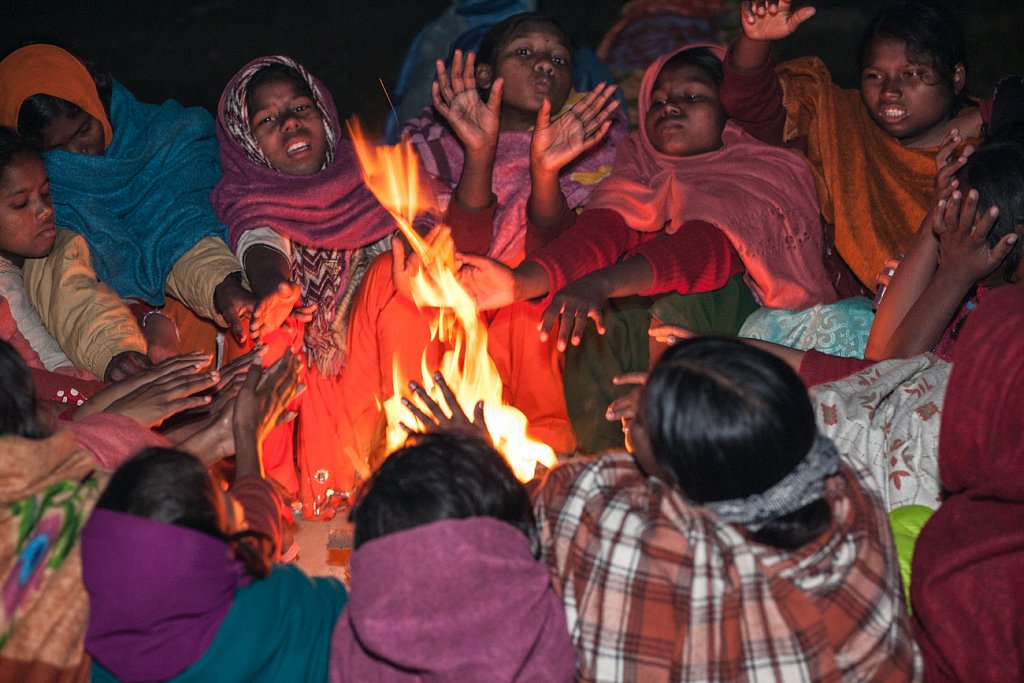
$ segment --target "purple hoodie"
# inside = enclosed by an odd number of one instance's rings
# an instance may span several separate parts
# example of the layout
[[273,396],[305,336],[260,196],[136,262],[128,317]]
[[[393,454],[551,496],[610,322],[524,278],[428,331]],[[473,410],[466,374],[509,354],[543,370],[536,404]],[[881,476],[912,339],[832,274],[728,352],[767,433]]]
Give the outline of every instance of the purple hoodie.
[[441,521],[384,536],[364,544],[351,558],[352,595],[335,629],[331,646],[330,681],[572,681],[576,659],[567,629],[563,604],[551,589],[547,566],[532,557],[527,536],[512,526],[489,516]]

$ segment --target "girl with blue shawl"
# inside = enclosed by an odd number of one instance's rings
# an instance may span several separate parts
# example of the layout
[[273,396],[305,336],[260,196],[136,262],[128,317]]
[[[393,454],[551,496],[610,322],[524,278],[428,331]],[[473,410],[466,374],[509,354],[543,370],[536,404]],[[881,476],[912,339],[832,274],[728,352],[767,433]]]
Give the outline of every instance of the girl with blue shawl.
[[[243,285],[242,268],[224,242],[227,233],[212,211],[208,195],[221,175],[212,117],[201,108],[185,108],[172,100],[159,105],[140,103],[118,82],[55,45],[34,44],[16,50],[0,62],[0,121],[43,149],[58,225],[82,234],[88,242],[98,277],[123,297],[140,301],[150,309],[164,305],[166,292],[198,315],[229,328],[240,343],[245,340],[256,299]],[[152,357],[155,346],[165,345],[168,355],[178,351],[173,331],[158,341],[149,334]]]

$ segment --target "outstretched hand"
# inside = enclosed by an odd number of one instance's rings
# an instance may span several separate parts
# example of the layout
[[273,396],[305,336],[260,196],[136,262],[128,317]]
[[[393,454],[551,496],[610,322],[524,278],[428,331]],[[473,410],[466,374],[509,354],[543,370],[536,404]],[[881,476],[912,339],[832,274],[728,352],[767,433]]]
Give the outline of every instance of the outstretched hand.
[[111,383],[74,411],[74,419],[78,420],[106,410],[112,405],[146,384],[159,380],[176,371],[190,367],[190,372],[195,373],[210,363],[210,356],[199,351],[174,357]]
[[165,361],[152,369],[123,381],[131,385],[137,380],[141,380],[135,389],[126,393],[108,404],[104,411],[124,415],[147,427],[156,427],[169,417],[182,412],[209,404],[212,397],[205,392],[219,383],[220,375],[217,371],[199,372],[210,360],[203,354],[190,354]]
[[620,104],[613,97],[615,86],[601,83],[589,93],[554,121],[550,121],[551,105],[549,99],[544,101],[538,113],[530,147],[531,169],[545,173],[556,174],[575,159],[598,144],[607,134],[612,124],[611,116]]
[[805,21],[817,13],[814,7],[803,7],[793,11],[792,0],[745,0],[741,6],[741,22],[745,36],[753,40],[772,41],[788,37]]
[[989,247],[988,236],[999,215],[999,209],[994,206],[978,215],[978,193],[972,189],[965,198],[959,190],[954,190],[948,201],[940,199],[936,202],[932,215],[932,228],[939,238],[939,268],[953,277],[964,286],[969,286],[995,270],[1006,257],[1019,237],[1013,232],[1003,236],[994,247]]
[[[440,431],[459,431],[473,434],[491,442],[491,438],[485,422],[483,401],[479,401],[474,405],[474,419],[470,420],[461,407],[457,399],[440,372],[435,372],[433,376],[444,400],[444,408],[431,398],[422,385],[414,381],[409,382],[409,388],[430,414],[423,410],[406,396],[401,399],[402,404],[409,410],[427,432]],[[407,432],[412,433],[418,431],[402,423]]]
[[297,322],[304,323],[310,322],[317,307],[316,303],[302,305],[300,300],[301,294],[301,287],[297,283],[286,281],[279,284],[276,290],[268,295],[255,306],[249,328],[252,339],[256,341],[281,327],[289,317],[293,317]]
[[689,329],[674,325],[663,324],[650,327],[648,333],[650,337],[654,338],[657,342],[669,345],[673,345],[685,339],[688,339],[699,336]]
[[431,91],[432,103],[437,111],[450,125],[468,152],[496,149],[500,125],[500,116],[503,79],[497,78],[493,84],[486,104],[480,97],[477,88],[475,73],[475,54],[471,52],[463,59],[462,50],[455,50],[450,74],[446,72],[443,60],[436,61],[437,76]]
[[497,261],[488,257],[468,254],[460,254],[459,258],[461,265],[459,272],[460,282],[474,300],[479,311],[495,310],[516,302],[516,275],[512,269]]
[[605,334],[603,308],[609,294],[602,283],[596,279],[588,276],[571,283],[556,293],[543,314],[539,328],[541,341],[547,341],[556,324],[559,326],[556,348],[563,353],[570,342],[573,346],[579,346],[589,318],[594,321],[598,334]]
[[248,341],[250,320],[258,303],[257,298],[241,284],[240,272],[228,274],[222,282],[218,284],[214,292],[214,302],[215,308],[223,317],[231,334],[237,343],[242,344]]

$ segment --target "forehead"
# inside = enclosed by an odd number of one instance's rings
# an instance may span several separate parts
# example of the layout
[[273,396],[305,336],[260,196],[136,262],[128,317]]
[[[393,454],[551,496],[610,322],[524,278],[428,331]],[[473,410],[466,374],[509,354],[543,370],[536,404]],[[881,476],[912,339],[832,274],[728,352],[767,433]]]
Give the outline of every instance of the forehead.
[[42,179],[44,182],[47,178],[44,163],[35,153],[26,150],[15,153],[0,174],[0,183],[6,191],[11,192],[24,189],[22,186],[34,181],[38,183]]
[[251,109],[257,109],[276,100],[287,99],[295,99],[309,96],[309,94],[297,84],[286,78],[276,78],[260,84],[253,88],[249,96],[249,105]]
[[930,56],[917,50],[909,49],[904,41],[893,37],[883,36],[875,39],[869,46],[865,53],[865,66],[880,63],[892,63],[922,65],[931,65],[934,61]]
[[714,79],[705,69],[691,64],[667,64],[659,73],[651,89],[681,87],[690,84],[699,84],[714,87]]
[[567,42],[562,32],[552,25],[541,22],[534,21],[521,24],[511,31],[503,42],[502,48],[518,40],[539,41],[548,41],[557,43],[567,50],[569,50]]

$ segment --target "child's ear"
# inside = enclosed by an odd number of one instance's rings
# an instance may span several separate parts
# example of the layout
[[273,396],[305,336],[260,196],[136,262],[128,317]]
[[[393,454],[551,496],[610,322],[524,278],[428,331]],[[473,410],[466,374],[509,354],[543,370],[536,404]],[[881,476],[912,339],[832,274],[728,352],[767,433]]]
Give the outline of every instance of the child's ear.
[[957,63],[954,68],[953,79],[953,86],[954,94],[958,94],[963,90],[966,80],[966,71],[963,63]]
[[489,89],[492,85],[494,80],[493,70],[490,64],[477,64],[475,68],[475,76],[478,86],[485,89]]

